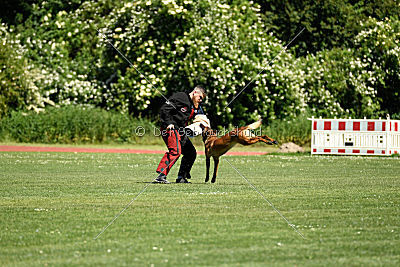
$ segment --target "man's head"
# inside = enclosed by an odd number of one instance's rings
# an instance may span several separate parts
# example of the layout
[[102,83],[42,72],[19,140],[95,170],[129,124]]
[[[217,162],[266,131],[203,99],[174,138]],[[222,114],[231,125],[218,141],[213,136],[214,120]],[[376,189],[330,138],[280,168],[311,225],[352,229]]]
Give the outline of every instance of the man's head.
[[201,86],[196,86],[189,94],[189,95],[192,100],[195,107],[196,108],[198,108],[200,103],[202,103],[203,100],[206,96],[205,89]]

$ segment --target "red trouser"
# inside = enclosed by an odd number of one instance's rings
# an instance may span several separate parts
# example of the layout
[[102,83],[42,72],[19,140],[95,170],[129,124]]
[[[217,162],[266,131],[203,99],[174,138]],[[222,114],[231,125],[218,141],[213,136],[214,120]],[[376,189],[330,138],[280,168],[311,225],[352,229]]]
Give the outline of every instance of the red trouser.
[[[157,172],[167,175],[172,167],[176,162],[181,154],[185,155],[183,156],[178,176],[181,176],[185,178],[190,178],[190,171],[194,162],[196,158],[196,151],[193,145],[187,137],[182,137],[176,129],[167,131],[165,135],[162,135],[164,141],[167,146],[169,151],[165,153],[158,166]],[[183,139],[185,138],[184,143]]]

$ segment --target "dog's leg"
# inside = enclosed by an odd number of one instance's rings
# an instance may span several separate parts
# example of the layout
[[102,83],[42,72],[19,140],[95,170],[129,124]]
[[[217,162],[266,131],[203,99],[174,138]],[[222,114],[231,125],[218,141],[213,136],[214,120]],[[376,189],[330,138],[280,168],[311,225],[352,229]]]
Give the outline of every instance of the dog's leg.
[[242,137],[240,138],[239,138],[238,142],[243,145],[248,146],[246,145],[251,145],[261,141],[263,140],[259,138],[261,137]]
[[259,140],[265,143],[270,145],[274,144],[278,144],[279,143],[275,140],[265,135],[263,136],[258,137],[261,139]]
[[205,181],[206,183],[209,181],[209,177],[210,161],[210,157],[207,157],[206,155],[206,176]]
[[214,171],[213,176],[211,182],[211,183],[215,183],[216,179],[217,173],[219,162],[219,157],[213,157],[214,161]]
[[243,145],[250,145],[254,144],[258,142],[263,142],[270,145],[275,144],[277,144],[277,142],[271,138],[265,135],[266,136],[258,136],[250,137],[240,136],[238,140],[239,143]]

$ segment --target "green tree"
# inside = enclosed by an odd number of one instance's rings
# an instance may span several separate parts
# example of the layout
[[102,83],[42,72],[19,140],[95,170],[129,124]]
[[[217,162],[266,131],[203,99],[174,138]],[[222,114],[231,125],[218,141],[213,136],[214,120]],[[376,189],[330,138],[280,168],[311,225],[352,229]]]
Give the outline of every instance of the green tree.
[[370,17],[382,20],[388,17],[398,18],[400,15],[400,3],[395,0],[380,0],[376,1],[352,0],[319,0],[315,1],[307,0],[303,1],[297,0],[288,1],[282,0],[267,0],[265,1],[255,1],[261,5],[261,11],[264,15],[264,20],[267,26],[280,40],[287,41],[292,37],[303,27],[307,29],[297,40],[297,46],[296,50],[298,55],[303,55],[337,47],[345,48],[352,47],[354,38],[362,29],[360,22],[365,21]]

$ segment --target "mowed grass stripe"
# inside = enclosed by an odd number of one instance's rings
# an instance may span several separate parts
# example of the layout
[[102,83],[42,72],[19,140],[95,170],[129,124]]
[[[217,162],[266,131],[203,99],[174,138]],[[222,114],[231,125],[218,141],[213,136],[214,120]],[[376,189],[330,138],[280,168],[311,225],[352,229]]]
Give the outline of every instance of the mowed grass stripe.
[[[400,259],[399,210],[400,165],[397,158],[361,157],[332,157],[300,155],[281,155],[229,157],[229,161],[275,205],[308,239],[303,240],[230,166],[222,161],[216,184],[204,184],[205,170],[205,158],[199,155],[192,172],[192,184],[151,185],[96,241],[92,240],[155,176],[154,170],[160,159],[159,155],[112,154],[37,153],[0,152],[0,264],[5,265],[150,265],[180,266],[186,265],[221,266],[244,265],[248,266],[283,265],[397,265]],[[178,165],[173,168],[169,179],[174,182],[178,169]]]

